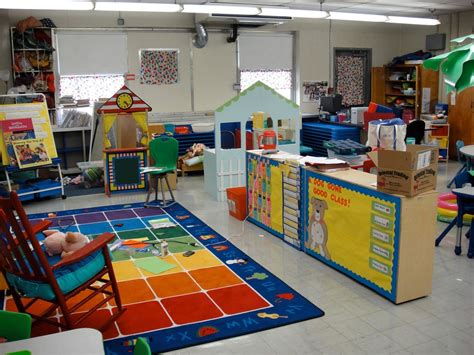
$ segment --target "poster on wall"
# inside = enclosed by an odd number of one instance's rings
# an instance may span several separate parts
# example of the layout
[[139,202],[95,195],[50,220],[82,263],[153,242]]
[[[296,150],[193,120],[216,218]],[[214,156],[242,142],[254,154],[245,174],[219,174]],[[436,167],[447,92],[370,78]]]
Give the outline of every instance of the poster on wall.
[[305,182],[305,207],[306,211],[304,241],[304,250],[309,254],[314,256],[341,271],[350,274],[364,284],[376,289],[390,299],[395,295],[396,258],[395,253],[397,240],[398,210],[397,201],[384,198],[386,195],[363,188],[359,188],[325,176],[308,172]]
[[178,61],[179,49],[141,49],[139,52],[140,68],[139,72],[140,84],[149,85],[169,85],[178,83]]
[[303,103],[315,103],[318,107],[320,104],[320,96],[327,96],[328,86],[328,81],[303,81]]

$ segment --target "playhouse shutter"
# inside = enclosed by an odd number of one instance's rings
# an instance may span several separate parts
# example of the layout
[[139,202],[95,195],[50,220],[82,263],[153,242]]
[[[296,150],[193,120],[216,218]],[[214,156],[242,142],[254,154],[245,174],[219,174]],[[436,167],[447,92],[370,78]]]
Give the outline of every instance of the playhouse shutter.
[[118,32],[96,31],[70,31],[58,30],[57,35],[58,65],[60,75],[66,75],[123,74],[128,72],[127,55],[127,37],[126,33]]

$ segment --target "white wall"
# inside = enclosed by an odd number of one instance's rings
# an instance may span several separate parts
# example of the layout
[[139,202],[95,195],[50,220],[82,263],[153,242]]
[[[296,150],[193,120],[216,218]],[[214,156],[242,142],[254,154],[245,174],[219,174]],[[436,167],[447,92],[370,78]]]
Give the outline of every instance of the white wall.
[[[210,32],[208,45],[202,50],[191,47],[191,33],[135,32],[129,32],[129,52],[128,56],[130,72],[138,74],[138,49],[155,47],[180,49],[180,84],[165,86],[144,86],[133,80],[129,83],[132,90],[149,102],[155,112],[175,112],[212,110],[236,94],[232,87],[236,80],[236,46],[226,42],[227,34]],[[411,26],[388,24],[379,24],[321,20],[309,21],[296,21],[277,27],[265,26],[265,31],[296,31],[296,62],[298,87],[305,80],[332,80],[332,56],[334,47],[372,48],[372,66],[379,66],[387,63],[395,56],[419,49],[424,49],[425,35],[449,28],[448,38],[463,34],[472,29],[474,11],[461,14],[441,17],[442,25],[437,27]],[[103,12],[69,12],[65,11],[51,12],[9,11],[9,25],[14,25],[19,20],[32,15],[38,18],[49,17],[60,27],[117,27],[116,22],[119,13]],[[194,28],[194,16],[189,14],[168,14],[122,13],[126,27],[155,27]],[[0,49],[9,45],[8,35],[5,35],[4,27],[0,26]],[[303,103],[301,112],[312,112],[317,108],[310,104]],[[4,65],[6,55],[0,58],[0,67]],[[4,24],[3,18],[0,12],[0,23]],[[190,93],[194,87],[194,96]]]

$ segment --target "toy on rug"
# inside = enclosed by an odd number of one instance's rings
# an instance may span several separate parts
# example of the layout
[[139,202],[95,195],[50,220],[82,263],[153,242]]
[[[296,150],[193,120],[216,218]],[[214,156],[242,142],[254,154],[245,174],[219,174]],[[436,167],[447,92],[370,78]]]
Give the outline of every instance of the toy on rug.
[[89,239],[84,235],[78,232],[69,232],[65,233],[55,230],[45,230],[44,233],[46,237],[44,244],[46,252],[50,256],[61,254],[62,259],[80,249],[89,243]]

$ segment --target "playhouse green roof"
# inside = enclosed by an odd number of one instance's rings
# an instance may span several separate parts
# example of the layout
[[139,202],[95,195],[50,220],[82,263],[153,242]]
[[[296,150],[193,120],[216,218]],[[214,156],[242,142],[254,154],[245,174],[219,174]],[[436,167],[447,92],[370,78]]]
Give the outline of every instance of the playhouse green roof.
[[229,107],[240,100],[241,97],[245,96],[249,93],[253,92],[255,89],[260,87],[268,91],[281,100],[285,101],[289,105],[290,105],[294,108],[300,108],[296,103],[280,94],[272,88],[260,81],[258,81],[252,85],[216,109],[217,112],[221,112],[225,110],[225,108]]

